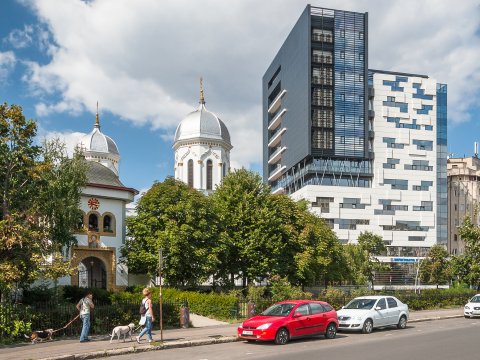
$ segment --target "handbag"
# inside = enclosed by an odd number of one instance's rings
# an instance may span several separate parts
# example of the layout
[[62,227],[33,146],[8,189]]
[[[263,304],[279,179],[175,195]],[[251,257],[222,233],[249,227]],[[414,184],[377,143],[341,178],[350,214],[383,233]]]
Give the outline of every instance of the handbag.
[[146,322],[146,316],[144,315],[142,316],[141,317],[139,323],[139,325],[144,325]]

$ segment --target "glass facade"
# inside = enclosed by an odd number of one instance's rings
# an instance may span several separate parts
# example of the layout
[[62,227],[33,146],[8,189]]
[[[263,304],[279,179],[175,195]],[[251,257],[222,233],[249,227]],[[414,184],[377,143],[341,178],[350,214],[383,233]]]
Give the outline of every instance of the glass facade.
[[447,244],[448,234],[447,226],[448,224],[447,180],[447,85],[438,83],[436,92],[437,98],[437,180],[437,242],[441,244]]
[[334,155],[342,157],[365,158],[366,146],[365,134],[366,128],[365,124],[366,112],[366,85],[364,80],[367,76],[366,51],[366,14],[335,10],[334,27],[334,68],[335,76],[334,95],[335,119],[334,124],[335,138],[334,136],[335,150]]

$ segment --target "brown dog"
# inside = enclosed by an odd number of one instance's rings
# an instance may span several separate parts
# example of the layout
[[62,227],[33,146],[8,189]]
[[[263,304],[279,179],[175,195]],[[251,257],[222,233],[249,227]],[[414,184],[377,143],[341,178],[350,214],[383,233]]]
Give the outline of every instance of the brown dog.
[[41,342],[45,340],[52,340],[52,337],[54,333],[54,329],[44,329],[46,330],[37,331],[33,331],[30,337],[26,335],[24,335],[27,339],[31,340],[32,344],[34,344],[37,342]]

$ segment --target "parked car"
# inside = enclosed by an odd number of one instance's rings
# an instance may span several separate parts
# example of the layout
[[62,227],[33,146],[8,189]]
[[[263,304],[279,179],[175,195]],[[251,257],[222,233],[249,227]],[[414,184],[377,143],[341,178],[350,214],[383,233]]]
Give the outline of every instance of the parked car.
[[396,325],[400,329],[405,329],[409,315],[408,305],[403,303],[393,296],[365,296],[356,298],[351,301],[337,312],[339,323],[339,330],[357,330],[366,333],[371,333],[374,328]]
[[471,318],[475,316],[480,316],[480,294],[476,294],[476,295],[472,297],[469,301],[464,307],[464,314],[465,318]]
[[334,308],[326,302],[305,300],[291,300],[277,303],[273,305],[259,315],[251,318],[243,322],[237,329],[238,337],[250,341],[273,341],[277,344],[283,345],[287,343],[290,339],[321,334],[330,339],[335,338],[338,327],[338,323],[337,314]]

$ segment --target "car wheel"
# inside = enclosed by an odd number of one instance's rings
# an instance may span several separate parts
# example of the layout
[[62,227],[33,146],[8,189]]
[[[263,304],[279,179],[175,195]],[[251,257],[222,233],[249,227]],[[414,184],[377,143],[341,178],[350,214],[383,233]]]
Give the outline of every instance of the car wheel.
[[285,345],[289,340],[289,333],[287,329],[283,328],[282,328],[278,330],[275,339],[275,344],[280,345]]
[[469,319],[470,317],[471,316],[464,315],[464,318]]
[[325,334],[325,338],[330,339],[334,339],[336,336],[336,330],[337,332],[336,326],[334,323],[330,323],[327,328]]
[[398,329],[405,329],[407,324],[407,320],[406,316],[402,315],[400,318],[398,323],[397,326]]
[[363,325],[362,332],[362,333],[366,334],[370,334],[372,332],[373,328],[373,321],[371,319],[367,319],[367,321],[366,319]]

